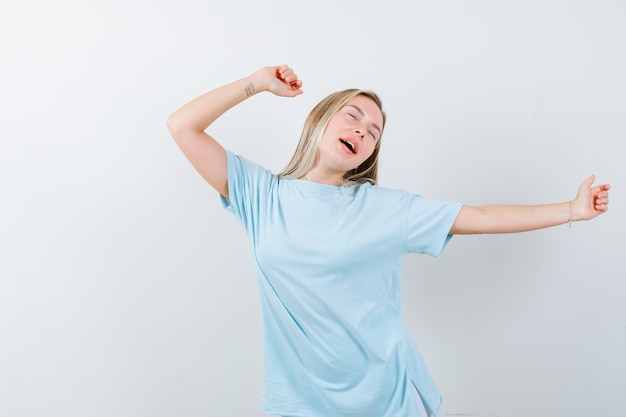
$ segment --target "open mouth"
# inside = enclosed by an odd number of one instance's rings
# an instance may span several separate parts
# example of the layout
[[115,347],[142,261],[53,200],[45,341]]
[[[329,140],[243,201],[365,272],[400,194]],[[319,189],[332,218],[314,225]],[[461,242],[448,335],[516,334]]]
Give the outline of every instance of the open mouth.
[[345,146],[354,154],[356,154],[356,145],[348,140],[342,139],[340,139],[340,142]]

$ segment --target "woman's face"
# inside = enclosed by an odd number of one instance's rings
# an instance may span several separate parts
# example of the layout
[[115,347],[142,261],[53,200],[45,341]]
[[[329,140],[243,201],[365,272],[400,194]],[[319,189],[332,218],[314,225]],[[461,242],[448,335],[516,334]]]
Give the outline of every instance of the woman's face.
[[382,113],[375,102],[366,96],[360,95],[353,98],[345,105],[331,118],[321,139],[318,164],[338,172],[342,178],[344,173],[358,167],[371,156],[382,133],[383,125],[383,118]]

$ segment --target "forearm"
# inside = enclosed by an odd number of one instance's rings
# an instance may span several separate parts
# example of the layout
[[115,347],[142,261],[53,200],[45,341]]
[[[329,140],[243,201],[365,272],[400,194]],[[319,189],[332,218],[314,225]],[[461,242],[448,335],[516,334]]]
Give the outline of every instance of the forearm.
[[167,123],[168,127],[174,136],[181,131],[187,131],[202,132],[210,125],[228,110],[242,102],[249,97],[263,90],[264,87],[259,80],[256,73],[218,88],[204,94],[194,99],[177,110],[168,118]]
[[592,175],[582,183],[574,200],[561,203],[538,205],[509,205],[493,204],[477,207],[464,205],[461,209],[450,230],[450,234],[478,234],[511,233],[535,230],[581,220],[589,220],[594,218],[608,210],[610,184],[593,185],[596,175]]
[[545,228],[563,224],[577,220],[573,218],[571,202],[540,205],[508,205],[492,204],[478,207],[464,206],[461,210],[451,230],[452,234],[490,234],[523,232]]

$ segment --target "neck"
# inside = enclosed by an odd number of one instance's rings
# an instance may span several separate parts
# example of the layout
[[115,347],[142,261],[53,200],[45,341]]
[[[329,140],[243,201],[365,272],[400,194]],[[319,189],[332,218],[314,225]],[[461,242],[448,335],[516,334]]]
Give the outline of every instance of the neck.
[[306,180],[318,183],[332,185],[337,186],[343,184],[344,177],[344,173],[330,172],[322,172],[314,168],[309,171],[303,176],[300,179]]

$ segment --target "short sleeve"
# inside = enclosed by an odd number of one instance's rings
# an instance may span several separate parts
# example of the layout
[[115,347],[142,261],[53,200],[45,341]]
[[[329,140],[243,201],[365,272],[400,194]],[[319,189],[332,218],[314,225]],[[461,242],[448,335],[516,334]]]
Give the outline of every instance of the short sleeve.
[[235,154],[227,150],[228,184],[228,199],[220,195],[221,201],[224,208],[234,214],[237,219],[248,232],[258,217],[259,210],[267,204],[271,189],[276,180],[276,176],[268,170],[245,158]]
[[449,232],[462,206],[462,203],[433,200],[426,199],[418,195],[414,195],[409,205],[408,220],[408,225],[407,248],[409,252],[425,254],[435,257],[439,256],[450,240],[452,236]]

